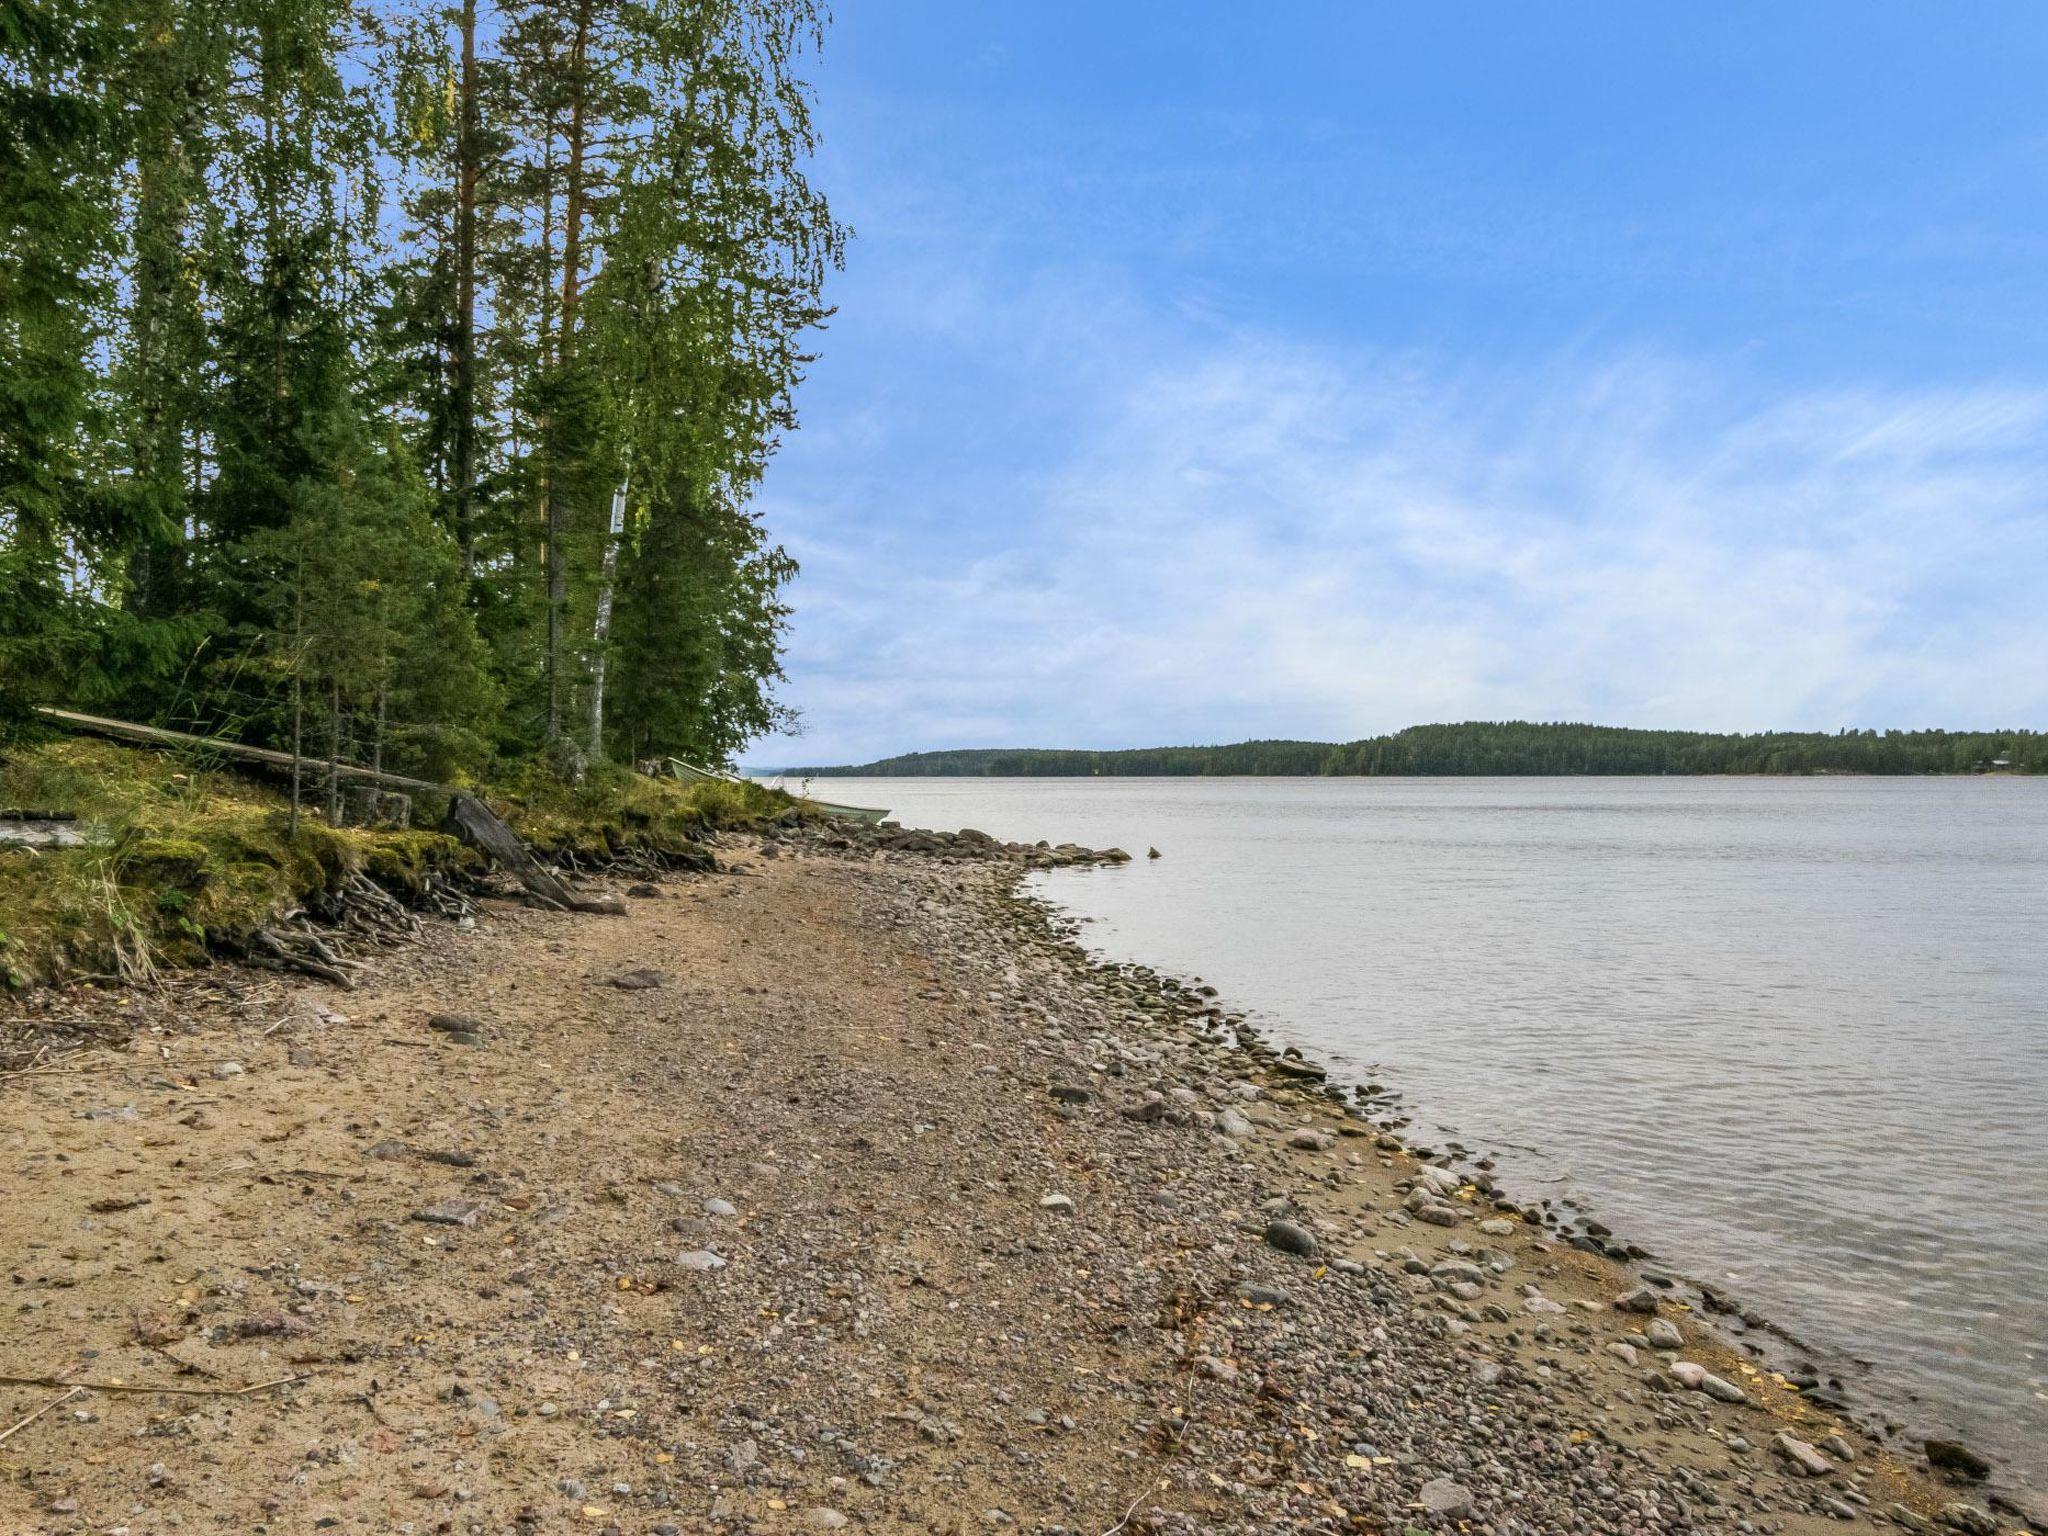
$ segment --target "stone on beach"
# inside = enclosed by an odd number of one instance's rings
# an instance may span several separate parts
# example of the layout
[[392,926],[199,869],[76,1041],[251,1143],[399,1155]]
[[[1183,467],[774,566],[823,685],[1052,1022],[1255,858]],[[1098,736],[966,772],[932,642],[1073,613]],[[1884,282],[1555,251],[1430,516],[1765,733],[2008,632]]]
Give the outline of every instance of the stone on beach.
[[1957,1473],[1972,1480],[1982,1481],[1990,1476],[1993,1467],[1988,1460],[1957,1441],[1946,1439],[1929,1439],[1924,1442],[1923,1449],[1930,1464],[1942,1470]]
[[1463,1181],[1453,1171],[1425,1163],[1418,1166],[1415,1172],[1416,1179],[1443,1194],[1454,1194],[1462,1187]]
[[1320,1249],[1320,1244],[1314,1235],[1297,1223],[1285,1220],[1276,1220],[1269,1223],[1265,1230],[1265,1240],[1271,1246],[1281,1251],[1306,1258],[1314,1258]]
[[1432,1513],[1455,1519],[1468,1514],[1472,1508],[1473,1496],[1465,1486],[1448,1477],[1439,1477],[1423,1484],[1418,1493],[1418,1499],[1425,1509]]
[[1704,1373],[1697,1387],[1708,1396],[1721,1402],[1733,1405],[1745,1405],[1749,1401],[1746,1392],[1738,1386],[1712,1373]]
[[1662,1317],[1652,1319],[1644,1328],[1644,1337],[1651,1346],[1660,1349],[1677,1349],[1683,1346],[1683,1335],[1676,1323]]
[[1814,1446],[1793,1436],[1789,1432],[1781,1431],[1772,1439],[1772,1449],[1802,1475],[1815,1478],[1828,1476],[1835,1472],[1836,1466]]

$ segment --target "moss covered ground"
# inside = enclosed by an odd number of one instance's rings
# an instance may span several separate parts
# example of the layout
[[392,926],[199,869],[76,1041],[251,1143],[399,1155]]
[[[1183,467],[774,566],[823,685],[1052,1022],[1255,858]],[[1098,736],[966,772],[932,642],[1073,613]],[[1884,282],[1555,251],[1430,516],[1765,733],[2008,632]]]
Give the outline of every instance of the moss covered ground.
[[[308,808],[292,828],[288,795],[278,784],[197,756],[128,748],[82,737],[0,747],[0,807],[73,812],[86,842],[70,848],[0,847],[0,982],[15,988],[80,975],[144,976],[162,965],[189,964],[361,873],[402,898],[434,875],[459,875],[477,868],[476,853],[440,831],[333,827]],[[750,785],[681,785],[607,767],[573,787],[534,772],[485,797],[540,854],[591,867],[634,853],[688,859],[711,831],[751,827],[802,813],[785,794]],[[419,819],[430,825],[442,808],[421,805]]]

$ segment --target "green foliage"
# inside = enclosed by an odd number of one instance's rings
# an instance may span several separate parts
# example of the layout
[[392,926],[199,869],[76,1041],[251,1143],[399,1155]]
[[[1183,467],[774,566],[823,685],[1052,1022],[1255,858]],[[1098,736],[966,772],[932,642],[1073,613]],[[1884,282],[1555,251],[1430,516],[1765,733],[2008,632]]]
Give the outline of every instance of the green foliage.
[[[821,37],[815,0],[467,0],[450,7],[378,0],[0,0],[0,497],[0,740],[23,729],[34,703],[49,699],[451,780],[478,780],[550,743],[560,758],[666,751],[720,760],[783,719],[774,695],[792,566],[746,507],[781,432],[844,235],[804,172],[815,143],[799,62]],[[633,489],[629,527],[612,541],[609,502],[622,477]]]
[[1289,741],[1255,741],[1223,746],[1091,751],[1028,749],[966,750],[916,753],[857,766],[795,768],[792,774],[814,776],[1202,776],[1206,775],[1539,776],[1593,775],[2048,772],[2048,733],[2021,730],[1998,732],[1881,732],[1717,734],[1523,722],[1468,722],[1412,727],[1395,734],[1342,744]]
[[391,888],[415,889],[428,873],[471,868],[477,856],[454,839],[434,832],[337,829],[305,817],[293,833],[281,791],[199,760],[77,739],[10,748],[0,763],[0,803],[73,811],[88,840],[82,848],[0,851],[0,933],[7,936],[3,962],[18,984],[76,971],[145,974],[159,963],[196,960],[216,937],[237,937],[330,889],[354,871],[367,871]]
[[709,864],[701,838],[714,831],[758,831],[772,824],[804,818],[808,813],[784,792],[757,784],[708,781],[687,784],[641,774],[614,764],[598,764],[580,784],[568,784],[536,762],[492,800],[516,831],[535,848],[550,855],[602,860],[637,851]]

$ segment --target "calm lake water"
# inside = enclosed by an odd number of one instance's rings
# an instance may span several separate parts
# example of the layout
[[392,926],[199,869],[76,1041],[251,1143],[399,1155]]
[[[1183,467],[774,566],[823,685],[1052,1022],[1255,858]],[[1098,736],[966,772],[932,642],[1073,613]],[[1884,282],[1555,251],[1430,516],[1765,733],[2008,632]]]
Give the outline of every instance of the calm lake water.
[[1868,1376],[1844,1374],[1856,1399],[1889,1399],[1909,1426],[1947,1426],[2040,1483],[2048,1448],[2048,779],[831,780],[818,786],[833,798],[889,806],[905,824],[1130,849],[1132,866],[1040,876],[1042,892],[1082,919],[1097,951],[1207,980],[1269,1031],[1361,1079],[1372,1075],[1402,1090],[1422,1132],[1496,1157],[1510,1192],[1573,1197],[1676,1269],[1725,1286],[1816,1347],[1872,1363]]

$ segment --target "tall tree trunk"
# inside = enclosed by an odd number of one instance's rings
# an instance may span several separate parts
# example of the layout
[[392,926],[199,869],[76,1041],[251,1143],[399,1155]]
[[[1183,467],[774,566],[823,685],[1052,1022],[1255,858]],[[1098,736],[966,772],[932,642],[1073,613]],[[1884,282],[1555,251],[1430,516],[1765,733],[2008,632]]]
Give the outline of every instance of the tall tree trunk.
[[454,400],[453,529],[465,582],[475,574],[476,390],[475,322],[477,249],[476,220],[480,165],[478,88],[476,74],[477,0],[463,0],[460,16],[461,45],[459,85],[460,111],[457,138],[456,240],[457,292],[454,350]]
[[326,792],[327,819],[330,826],[341,826],[339,767],[341,752],[342,711],[338,680],[330,682],[329,719],[329,759]]
[[304,696],[303,691],[304,636],[304,604],[303,565],[295,569],[294,606],[294,636],[292,674],[292,739],[291,804],[288,825],[288,840],[295,841],[300,816],[302,789]]
[[162,588],[166,579],[156,519],[181,500],[183,447],[181,427],[171,396],[181,386],[170,353],[171,308],[175,303],[186,209],[181,185],[169,161],[177,149],[175,135],[159,117],[137,155],[137,197],[134,211],[130,397],[134,408],[130,461],[137,491],[149,504],[151,519],[129,555],[124,606],[131,613],[154,616],[166,610]]
[[591,687],[588,729],[588,752],[593,763],[603,759],[604,706],[608,641],[614,603],[615,580],[623,532],[628,484],[623,476],[614,496],[602,563],[593,630]]
[[[570,101],[564,200],[563,259],[557,329],[556,362],[559,377],[566,379],[574,367],[583,233],[587,197],[586,174],[588,82],[587,69],[594,0],[577,0],[568,74]],[[547,525],[549,555],[547,644],[548,736],[552,742],[562,735],[564,691],[563,646],[567,592],[567,572],[563,542],[571,511],[567,504],[560,461],[565,457],[556,422],[554,447],[550,450]]]

